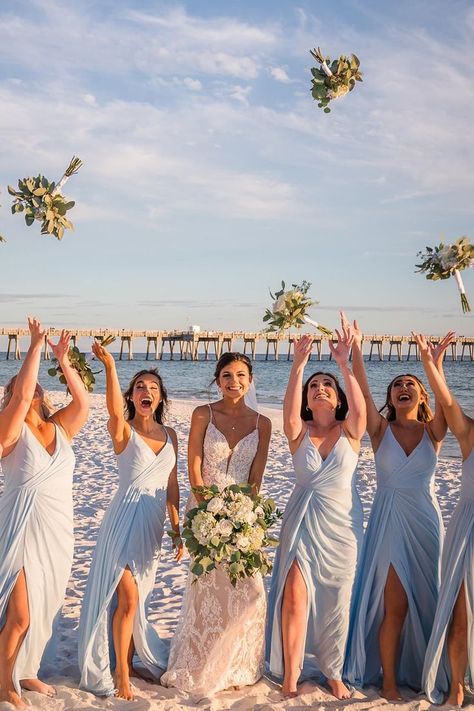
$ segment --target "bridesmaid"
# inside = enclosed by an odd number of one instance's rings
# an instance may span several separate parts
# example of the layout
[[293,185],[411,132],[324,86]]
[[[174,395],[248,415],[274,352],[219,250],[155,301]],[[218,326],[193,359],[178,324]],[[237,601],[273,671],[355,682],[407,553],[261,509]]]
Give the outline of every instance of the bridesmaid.
[[[179,543],[176,553],[177,561],[181,558],[183,550],[179,535],[179,494],[177,476],[177,439],[174,430],[161,424],[168,398],[160,375],[156,369],[138,371],[122,396],[113,356],[96,341],[92,348],[94,354],[106,367],[106,402],[109,415],[108,428],[118,462],[119,487],[103,518],[93,557],[82,608],[79,630],[79,664],[81,672],[80,687],[99,695],[113,695],[128,700],[134,700],[129,677],[134,673],[132,663],[135,650],[141,662],[155,678],[159,678],[167,664],[168,648],[146,617],[147,603],[153,589],[158,565],[167,506],[172,528]],[[109,620],[113,637],[109,639]],[[110,667],[115,667],[114,679]]]
[[423,336],[414,334],[420,350],[422,360],[429,382],[443,409],[449,427],[459,442],[463,459],[460,499],[448,525],[442,560],[442,580],[433,628],[427,649],[423,671],[423,687],[430,701],[436,703],[445,703],[460,707],[464,699],[464,678],[467,670],[471,684],[474,679],[474,631],[473,624],[474,590],[474,420],[465,414],[451,393],[444,379],[436,367],[435,349]]
[[367,425],[364,399],[348,363],[353,337],[350,327],[344,324],[336,346],[329,342],[331,352],[343,376],[347,397],[334,376],[328,373],[318,372],[311,375],[303,386],[303,370],[310,357],[313,339],[310,335],[302,336],[295,344],[294,360],[284,402],[284,430],[288,439],[296,476],[296,484],[285,511],[271,585],[267,642],[267,658],[271,673],[283,679],[282,693],[288,697],[297,696],[297,684],[306,654],[309,662],[314,660],[337,699],[346,699],[351,695],[342,680],[342,675],[354,578],[363,532],[363,511],[355,486],[355,475],[361,438]]
[[[377,489],[365,537],[358,577],[344,677],[351,683],[360,686],[379,683],[381,669],[383,676],[380,695],[390,701],[401,700],[399,685],[405,685],[420,691],[423,661],[433,621],[438,594],[443,526],[439,506],[434,493],[434,476],[438,455],[447,427],[442,410],[437,401],[434,417],[430,409],[428,393],[420,380],[411,374],[398,375],[388,386],[386,401],[382,409],[387,411],[386,418],[379,413],[370,393],[362,356],[360,330],[354,321],[353,367],[367,404],[368,430],[375,456]],[[450,341],[449,334],[437,347],[434,354],[437,368],[441,370],[443,355]]]
[[52,696],[56,693],[54,688],[39,680],[37,675],[42,661],[46,660],[45,648],[52,635],[54,618],[60,611],[71,569],[73,554],[72,478],[75,460],[69,441],[80,431],[88,416],[88,397],[79,375],[71,366],[68,359],[69,334],[63,331],[57,345],[48,342],[64,373],[72,400],[68,405],[53,414],[37,379],[45,333],[37,319],[28,319],[31,343],[20,373],[6,385],[0,415],[0,447],[5,488],[0,503],[0,702],[7,701],[19,709],[28,708],[21,697],[21,688]]

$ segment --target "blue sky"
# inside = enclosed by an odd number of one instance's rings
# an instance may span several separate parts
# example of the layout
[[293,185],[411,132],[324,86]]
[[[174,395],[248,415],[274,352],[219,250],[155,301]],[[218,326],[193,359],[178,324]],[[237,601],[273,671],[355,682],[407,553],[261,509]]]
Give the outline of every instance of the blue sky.
[[[462,316],[454,281],[433,284],[414,272],[417,251],[429,244],[473,234],[474,96],[474,3],[431,0],[308,2],[195,1],[184,3],[119,0],[4,0],[0,6],[0,231],[9,241],[0,247],[2,270],[0,293],[1,325],[22,324],[26,313],[34,311],[49,325],[74,327],[183,328],[192,323],[208,329],[260,329],[270,287],[307,279],[319,304],[312,316],[334,327],[339,306],[358,317],[365,332],[406,333],[411,329],[440,333],[454,327],[459,334],[474,335],[472,316]],[[84,167],[67,185],[66,194],[78,202],[70,216],[77,229],[58,242],[10,215],[6,184],[39,172],[57,180],[73,153],[84,159]],[[334,103],[332,113],[324,116],[310,96],[310,48],[319,44],[329,55],[357,53],[365,79],[351,95]],[[464,273],[466,287],[474,303],[474,272]]]

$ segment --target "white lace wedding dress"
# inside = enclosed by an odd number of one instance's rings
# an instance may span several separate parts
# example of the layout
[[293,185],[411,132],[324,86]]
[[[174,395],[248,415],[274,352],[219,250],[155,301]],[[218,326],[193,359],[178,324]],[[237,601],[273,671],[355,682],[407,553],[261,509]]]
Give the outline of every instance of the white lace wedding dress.
[[[253,685],[262,675],[264,667],[264,641],[266,610],[266,597],[261,574],[238,581],[236,587],[232,586],[224,568],[218,566],[215,570],[197,579],[189,572],[176,632],[171,644],[168,669],[161,679],[161,683],[200,696],[206,696],[233,686]],[[242,484],[248,481],[250,469],[258,447],[258,418],[256,429],[240,440],[232,451],[223,435],[214,424],[211,418],[205,434],[203,452],[202,477],[206,485],[216,484],[220,488],[236,483]]]

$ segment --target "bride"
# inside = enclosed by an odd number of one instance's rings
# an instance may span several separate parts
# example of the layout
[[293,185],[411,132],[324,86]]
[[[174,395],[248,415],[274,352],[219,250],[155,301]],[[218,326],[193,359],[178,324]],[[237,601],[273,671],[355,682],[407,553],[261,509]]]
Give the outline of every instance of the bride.
[[[163,685],[204,696],[235,686],[253,685],[264,673],[264,639],[266,608],[266,598],[261,574],[238,581],[235,589],[231,584],[225,568],[219,567],[198,579],[189,572],[176,632],[171,644],[168,671],[160,678]],[[188,462],[190,483],[192,487],[215,484],[221,489],[234,483],[243,484],[248,482],[258,492],[266,464],[271,431],[271,421],[247,406],[244,398],[252,381],[252,366],[247,356],[239,353],[225,353],[216,364],[215,381],[222,393],[222,399],[214,403],[197,407],[193,412],[189,437]],[[191,494],[188,509],[196,505],[196,500],[202,500],[198,494]]]

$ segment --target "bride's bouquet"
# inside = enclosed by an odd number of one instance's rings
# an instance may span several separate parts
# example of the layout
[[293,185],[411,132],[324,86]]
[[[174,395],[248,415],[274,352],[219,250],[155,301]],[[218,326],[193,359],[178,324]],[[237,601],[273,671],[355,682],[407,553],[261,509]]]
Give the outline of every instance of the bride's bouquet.
[[187,513],[182,534],[189,552],[192,558],[191,571],[196,577],[207,574],[219,565],[224,566],[228,573],[231,584],[235,586],[239,578],[251,577],[257,573],[264,575],[272,571],[272,564],[264,548],[277,545],[278,541],[269,535],[268,530],[282,515],[272,499],[265,499],[259,495],[253,495],[251,486],[234,484],[221,490],[215,485],[208,487],[197,487],[192,490],[202,495],[205,500]]
[[[69,348],[68,357],[71,365],[78,373],[84,385],[85,389],[89,392],[93,391],[95,383],[95,375],[98,372],[93,372],[85,354],[80,352],[76,346]],[[62,384],[67,385],[67,382],[62,370],[56,358],[52,358],[52,367],[48,369],[48,374],[52,377],[59,376],[59,380]]]
[[75,206],[75,201],[67,200],[61,193],[62,188],[69,178],[79,170],[83,163],[78,157],[73,157],[68,167],[58,183],[51,182],[45,177],[40,175],[19,180],[17,190],[8,185],[8,193],[14,197],[11,209],[13,214],[24,213],[26,225],[30,226],[37,220],[41,222],[41,234],[51,234],[61,241],[65,229],[74,229],[72,222],[66,217],[66,213]]
[[417,256],[421,257],[423,261],[419,264],[415,265],[418,272],[426,273],[426,279],[433,280],[447,279],[454,276],[459,290],[463,312],[470,312],[471,308],[466,295],[462,278],[460,272],[465,269],[474,267],[474,245],[471,244],[469,238],[463,236],[454,243],[449,245],[440,244],[433,247],[426,247],[426,252],[418,252]]
[[356,81],[362,82],[362,74],[359,68],[360,62],[357,56],[353,54],[349,57],[342,55],[331,63],[330,56],[324,58],[319,47],[310,51],[310,53],[320,66],[311,68],[312,77],[313,75],[311,92],[313,97],[318,103],[318,107],[323,108],[325,113],[329,113],[331,110],[328,105],[331,101],[343,96],[354,89]]
[[325,335],[332,336],[332,331],[309,317],[306,313],[311,306],[319,302],[312,301],[307,294],[312,284],[304,280],[301,285],[292,284],[293,289],[285,291],[285,282],[281,281],[281,290],[269,294],[274,302],[271,309],[267,308],[263,320],[268,323],[267,331],[283,331],[293,327],[300,328],[305,322],[313,326]]

